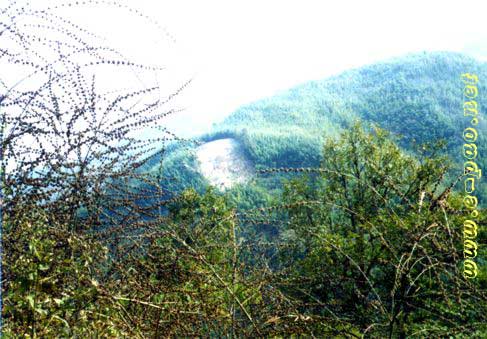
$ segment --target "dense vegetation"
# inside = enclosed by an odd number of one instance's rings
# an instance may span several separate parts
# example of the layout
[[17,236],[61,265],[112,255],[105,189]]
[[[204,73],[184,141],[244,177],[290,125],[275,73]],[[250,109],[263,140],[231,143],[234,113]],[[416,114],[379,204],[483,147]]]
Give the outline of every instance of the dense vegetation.
[[[98,38],[55,13],[58,8],[90,4],[110,4],[150,21],[138,11],[117,4],[86,0],[39,9],[12,0],[0,13],[0,40],[5,47],[0,61],[30,74],[22,82],[2,74],[0,160],[2,243],[2,335],[7,338],[108,337],[144,338],[179,337],[239,338],[244,337],[376,337],[380,338],[431,337],[479,338],[487,336],[487,277],[485,270],[487,210],[474,217],[479,227],[477,236],[479,275],[472,280],[462,277],[463,237],[461,226],[467,213],[461,192],[453,190],[458,181],[449,177],[458,163],[455,145],[462,115],[456,112],[461,93],[455,98],[457,74],[468,68],[485,77],[485,67],[463,56],[445,53],[412,56],[342,74],[328,80],[308,84],[240,109],[199,142],[226,137],[238,138],[259,173],[253,181],[222,193],[210,188],[198,172],[193,142],[164,143],[178,138],[161,126],[160,138],[142,139],[138,131],[163,123],[163,118],[176,110],[165,107],[187,84],[168,96],[161,96],[157,79],[158,68],[133,63],[109,47],[100,47]],[[132,89],[101,90],[99,81],[105,67],[130,74]],[[445,137],[447,142],[414,147],[409,142],[428,143]],[[39,22],[34,32],[22,23],[31,20]],[[425,119],[442,128],[421,124]],[[390,132],[405,134],[400,140]],[[482,138],[480,154],[486,146]]]
[[[468,122],[463,115],[463,99],[460,75],[466,72],[477,73],[480,79],[487,79],[487,64],[461,54],[450,52],[428,52],[430,53],[413,54],[345,72],[339,75],[320,81],[309,82],[273,96],[241,107],[219,124],[214,125],[212,132],[201,137],[200,141],[208,141],[226,137],[234,137],[242,143],[247,154],[258,170],[273,167],[305,167],[318,165],[322,157],[321,148],[325,137],[336,137],[339,131],[350,127],[358,118],[366,125],[375,124],[401,137],[399,143],[404,150],[418,154],[424,144],[433,144],[443,139],[447,145],[445,152],[455,161],[457,171],[462,159],[462,131]],[[487,164],[487,123],[481,120],[479,128],[481,132],[479,141],[480,167],[485,168]],[[479,107],[487,107],[486,97],[479,95]],[[487,85],[481,81],[478,93],[487,93]],[[188,170],[181,168],[177,173],[183,178],[188,176]],[[481,194],[483,203],[487,197],[485,186]],[[179,189],[186,186],[184,179],[179,182]],[[171,164],[167,164],[168,171],[175,172]]]
[[[466,124],[463,114],[463,99],[460,75],[466,72],[477,73],[480,79],[487,77],[487,65],[464,55],[450,52],[433,52],[406,56],[348,71],[337,76],[320,81],[309,82],[269,98],[258,101],[242,107],[229,116],[222,124],[215,126],[216,130],[250,131],[258,136],[247,147],[255,154],[266,153],[259,144],[259,133],[270,139],[273,133],[295,135],[297,139],[315,140],[323,135],[334,136],[337,130],[351,125],[356,118],[377,124],[384,129],[403,136],[402,146],[409,147],[412,140],[419,143],[430,142],[440,139],[447,139],[450,152],[458,159],[462,156],[455,151],[461,142],[461,127]],[[288,144],[279,143],[283,151],[275,150],[276,145],[271,144],[268,153],[285,153]],[[485,96],[480,96],[480,107],[485,107],[486,101]],[[478,91],[483,94],[487,88],[483,82]],[[308,161],[306,152],[300,162]],[[269,165],[267,158],[263,157],[263,165]],[[484,120],[481,128],[485,131],[487,126]],[[287,160],[284,155],[280,161]],[[311,147],[314,142],[308,142]]]
[[[112,234],[107,243],[98,236],[70,232],[68,225],[56,224],[33,206],[29,214],[16,214],[6,220],[8,255],[6,259],[5,335],[34,337],[69,336],[87,334],[98,336],[157,337],[201,336],[224,337],[287,336],[293,334],[317,337],[396,337],[417,336],[440,337],[447,335],[463,338],[481,337],[486,334],[487,277],[484,270],[474,281],[465,280],[461,275],[462,237],[460,226],[465,214],[462,209],[461,196],[440,188],[441,175],[446,171],[444,158],[430,157],[420,160],[404,154],[382,129],[368,135],[357,125],[336,140],[328,139],[324,151],[334,156],[285,184],[279,203],[240,215],[227,199],[211,191],[201,195],[191,189],[185,191],[169,208],[169,214],[149,223],[141,223],[137,235],[123,230]],[[485,265],[485,211],[481,213],[479,238],[481,265]],[[256,236],[260,228],[272,226],[278,231],[271,239]]]

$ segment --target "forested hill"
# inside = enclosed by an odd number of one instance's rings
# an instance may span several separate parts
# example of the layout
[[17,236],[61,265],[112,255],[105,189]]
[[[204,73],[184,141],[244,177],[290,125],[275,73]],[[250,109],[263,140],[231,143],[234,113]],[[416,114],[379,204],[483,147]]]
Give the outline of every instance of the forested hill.
[[482,63],[461,54],[446,52],[413,54],[345,72],[337,76],[320,81],[312,81],[288,90],[272,97],[261,100],[242,107],[229,116],[224,122],[215,126],[215,130],[246,131],[250,133],[280,134],[289,133],[298,137],[307,137],[311,135],[333,134],[339,127],[345,127],[355,118],[375,123],[392,132],[404,135],[404,143],[414,139],[420,142],[436,140],[440,138],[446,138],[452,147],[459,146],[462,128],[467,121],[463,116],[463,85],[460,80],[460,74],[468,72],[478,74],[480,79],[480,99],[481,107],[486,107],[487,99],[487,63]]
[[[413,140],[419,143],[446,139],[450,153],[457,161],[461,160],[462,132],[468,121],[463,115],[463,84],[460,78],[461,73],[476,73],[479,77],[479,101],[481,108],[487,107],[487,64],[458,53],[446,52],[433,52],[407,55],[345,72],[339,75],[319,81],[311,81],[278,94],[243,106],[231,114],[221,123],[214,126],[213,132],[202,137],[205,142],[230,136],[242,142],[247,155],[257,168],[276,167],[296,167],[317,166],[321,157],[323,139],[328,136],[335,136],[341,129],[346,128],[357,118],[366,123],[375,123],[387,130],[403,136],[401,143],[404,148],[409,149]],[[481,118],[481,139],[478,143],[484,167],[487,150],[487,130],[485,120]],[[171,172],[184,178],[189,177],[188,173],[180,173],[173,168]],[[185,169],[192,167],[186,164]]]

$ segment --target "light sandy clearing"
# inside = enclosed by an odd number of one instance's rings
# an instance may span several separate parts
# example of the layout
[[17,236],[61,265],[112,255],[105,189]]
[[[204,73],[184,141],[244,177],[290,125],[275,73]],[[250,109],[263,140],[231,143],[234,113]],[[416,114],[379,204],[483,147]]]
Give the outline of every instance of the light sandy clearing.
[[203,176],[214,186],[221,190],[224,190],[232,187],[238,183],[244,183],[248,181],[252,175],[253,171],[252,163],[245,156],[242,147],[236,139],[229,138],[212,141],[204,144],[196,149],[197,158],[200,164],[200,170]]

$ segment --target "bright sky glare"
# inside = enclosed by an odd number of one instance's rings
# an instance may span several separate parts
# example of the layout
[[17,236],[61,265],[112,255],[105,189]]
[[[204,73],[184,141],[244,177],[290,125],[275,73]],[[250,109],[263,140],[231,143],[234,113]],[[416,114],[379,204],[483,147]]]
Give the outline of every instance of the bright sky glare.
[[309,80],[322,79],[344,70],[412,52],[436,50],[449,50],[463,52],[487,61],[487,26],[484,19],[487,6],[486,1],[429,1],[419,0],[397,1],[369,1],[255,0],[236,1],[222,0],[126,0],[128,5],[141,11],[158,21],[176,41],[167,38],[161,39],[161,31],[141,19],[132,19],[128,12],[121,10],[106,12],[99,9],[96,14],[91,7],[67,13],[75,21],[82,22],[93,31],[107,36],[107,40],[139,60],[169,66],[168,74],[159,80],[175,88],[184,79],[194,78],[193,82],[177,101],[186,109],[171,120],[171,125],[177,132],[186,134],[200,133],[241,105]]

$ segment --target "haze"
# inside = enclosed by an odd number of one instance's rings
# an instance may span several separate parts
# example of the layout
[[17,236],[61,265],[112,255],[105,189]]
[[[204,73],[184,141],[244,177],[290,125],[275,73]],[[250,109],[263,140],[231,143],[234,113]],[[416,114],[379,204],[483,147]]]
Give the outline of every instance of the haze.
[[159,81],[170,91],[186,80],[192,78],[193,82],[179,97],[175,104],[186,109],[170,120],[170,127],[178,133],[186,136],[202,132],[241,105],[309,80],[321,79],[347,69],[412,52],[439,50],[447,50],[463,52],[480,59],[487,59],[485,43],[487,28],[482,17],[486,7],[482,1],[461,2],[457,1],[291,1],[276,0],[258,1],[189,0],[152,1],[129,0],[125,3],[159,21],[162,29],[123,10],[118,11],[98,9],[96,14],[88,4],[85,9],[65,10],[65,14],[75,21],[84,23],[91,30],[106,36],[107,40],[139,60],[169,67],[168,71],[160,76]]

